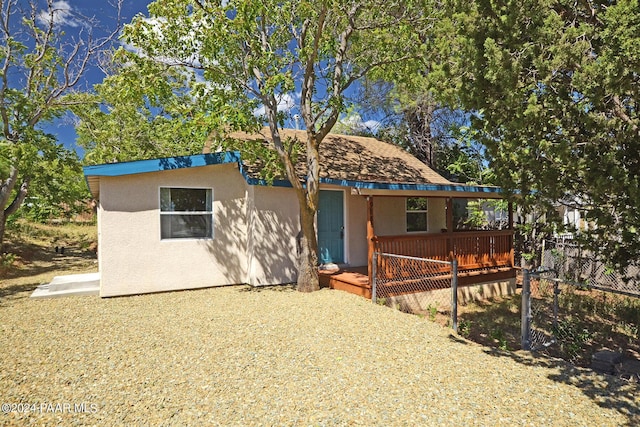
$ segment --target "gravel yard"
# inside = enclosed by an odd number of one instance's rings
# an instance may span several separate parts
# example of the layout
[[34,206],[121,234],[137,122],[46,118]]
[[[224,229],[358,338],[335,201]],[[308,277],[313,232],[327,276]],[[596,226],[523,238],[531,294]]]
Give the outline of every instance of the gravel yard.
[[500,352],[461,340],[436,323],[374,304],[362,298],[339,291],[325,290],[305,295],[287,288],[226,287],[202,290],[109,299],[78,297],[31,301],[26,290],[0,296],[0,400],[3,404],[0,425],[288,425],[311,426],[356,425],[373,426],[412,425],[464,426],[468,425],[597,426],[639,425],[640,421],[640,393],[637,385],[518,353]]

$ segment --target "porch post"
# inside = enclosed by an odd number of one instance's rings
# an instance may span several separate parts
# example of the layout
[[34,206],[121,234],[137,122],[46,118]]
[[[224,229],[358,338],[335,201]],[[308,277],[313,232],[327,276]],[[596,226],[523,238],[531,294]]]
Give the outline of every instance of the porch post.
[[368,271],[369,285],[372,286],[373,284],[373,277],[372,275],[373,271],[372,269],[373,265],[374,241],[375,233],[374,235],[373,218],[373,196],[367,196],[367,231],[368,253]]

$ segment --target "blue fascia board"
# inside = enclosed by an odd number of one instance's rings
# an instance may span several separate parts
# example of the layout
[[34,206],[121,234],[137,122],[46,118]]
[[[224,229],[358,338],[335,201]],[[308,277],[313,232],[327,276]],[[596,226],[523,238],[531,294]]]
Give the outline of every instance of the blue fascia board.
[[[83,167],[85,178],[92,177],[107,176],[111,177],[135,174],[221,164],[237,163],[241,174],[249,185],[285,187],[293,187],[288,180],[275,180],[271,183],[266,180],[250,176],[243,166],[241,160],[241,155],[239,151],[222,152],[144,160],[88,166]],[[498,187],[474,186],[459,184],[432,184],[410,183],[392,183],[370,182],[340,179],[320,178],[320,183],[347,187],[366,189],[389,190],[463,192],[471,193],[502,194],[502,189]]]
[[459,184],[432,184],[410,183],[391,183],[367,182],[326,178],[320,178],[321,183],[337,185],[339,186],[366,189],[388,190],[429,191],[463,192],[474,193],[480,193],[499,194],[504,193],[500,187],[474,186]]
[[250,176],[248,172],[244,168],[240,160],[238,160],[239,168],[240,172],[246,181],[248,185],[270,186],[279,187],[293,187],[289,180],[276,179],[271,182],[267,181],[267,180]]
[[230,152],[223,152],[183,156],[125,162],[88,166],[83,167],[84,177],[93,176],[118,176],[161,171],[210,165],[230,163],[240,163],[240,152],[236,151]]

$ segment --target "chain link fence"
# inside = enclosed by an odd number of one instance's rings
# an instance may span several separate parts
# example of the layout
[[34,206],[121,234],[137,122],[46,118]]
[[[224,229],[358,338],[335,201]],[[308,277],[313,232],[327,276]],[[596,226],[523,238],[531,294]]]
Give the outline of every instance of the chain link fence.
[[427,316],[432,320],[436,320],[436,316],[441,315],[450,316],[450,324],[457,331],[457,261],[452,262],[375,252],[373,259],[373,265],[372,302],[396,308],[404,312]]
[[560,238],[552,240],[545,240],[541,263],[541,269],[546,270],[552,270],[556,272],[557,278],[564,283],[583,288],[596,289],[632,296],[640,297],[640,265],[634,263],[621,270],[608,266],[603,262],[591,251],[584,249],[572,240],[564,238]]
[[536,351],[554,357],[558,357],[580,366],[591,366],[593,355],[600,350],[607,348],[624,353],[627,349],[637,353],[638,347],[640,316],[640,300],[625,295],[568,282],[554,270],[543,270],[532,272],[525,269],[523,273],[522,296],[522,349]]

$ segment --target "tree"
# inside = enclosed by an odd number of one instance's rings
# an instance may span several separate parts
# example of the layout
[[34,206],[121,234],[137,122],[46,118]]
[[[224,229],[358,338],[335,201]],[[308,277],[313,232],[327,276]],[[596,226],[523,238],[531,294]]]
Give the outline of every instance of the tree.
[[545,0],[509,1],[498,2],[449,2],[449,17],[438,24],[449,37],[440,46],[441,61],[433,69],[433,83],[440,93],[449,93],[466,110],[474,113],[471,121],[479,139],[486,147],[499,184],[510,191],[520,193],[519,204],[526,208],[543,203],[550,212],[554,203],[563,203],[580,209],[598,226],[587,235],[589,242],[613,264],[623,265],[640,256],[640,217],[636,214],[640,206],[640,126],[640,111],[638,103],[640,94],[640,8],[637,0],[622,0],[617,2]]
[[[268,125],[272,149],[296,193],[300,207],[301,251],[298,267],[298,291],[312,291],[319,288],[317,269],[317,239],[313,220],[318,209],[319,181],[319,149],[324,137],[331,131],[343,111],[347,108],[346,93],[354,84],[376,68],[393,66],[417,57],[422,42],[415,30],[425,28],[430,24],[429,8],[420,2],[388,1],[337,1],[267,0],[260,2],[245,0],[222,2],[199,0],[167,1],[160,0],[149,5],[150,19],[139,16],[125,27],[124,40],[139,50],[141,55],[160,63],[198,70],[209,85],[208,90],[220,107],[208,117],[217,120],[216,127],[221,134],[233,127],[253,129],[263,121]],[[306,130],[306,141],[292,141],[281,138],[280,131],[285,121],[285,116],[279,106],[284,98],[299,98],[298,108]],[[304,159],[305,177],[300,177],[296,172],[297,158]],[[256,120],[253,113],[260,107],[264,109],[264,115]],[[301,145],[304,156],[295,157],[295,149]]]
[[[2,160],[0,180],[0,248],[3,241],[5,226],[8,216],[16,212],[24,201],[32,181],[37,180],[36,174],[44,169],[51,170],[42,163],[52,160],[52,156],[63,151],[55,139],[44,133],[39,126],[60,117],[75,102],[73,92],[93,57],[112,40],[119,30],[115,29],[105,35],[95,37],[99,29],[95,20],[75,14],[65,1],[47,0],[45,10],[38,10],[37,3],[17,0],[0,0],[0,31],[2,42],[0,53],[0,118],[2,125],[0,136],[0,153]],[[76,37],[67,36],[62,28],[66,21],[82,28]],[[116,7],[119,13],[119,3]]]
[[103,69],[107,75],[101,83],[94,86],[95,93],[85,102],[74,107],[73,111],[78,118],[76,129],[78,136],[77,144],[85,149],[84,163],[95,164],[192,154],[202,150],[202,142],[213,129],[208,117],[215,106],[210,103],[216,98],[209,96],[205,83],[199,82],[195,73],[177,69],[167,64],[150,61],[130,51],[122,49],[106,57]]
[[[424,76],[428,74],[429,63],[425,62],[426,68],[412,77],[409,82],[394,82],[385,80],[365,81],[358,99],[361,111],[381,118],[377,130],[376,137],[401,146],[440,174],[453,181],[472,184],[493,184],[493,175],[486,161],[484,147],[475,141],[473,129],[469,128],[469,114],[457,108],[456,104],[446,105],[446,99],[439,99]],[[379,72],[376,76],[380,79],[387,78]],[[359,129],[351,129],[356,134]]]

